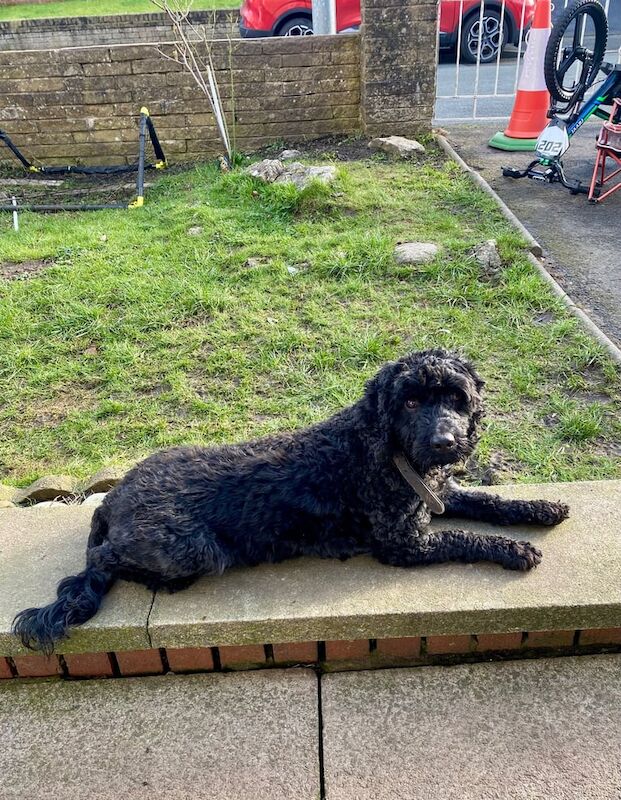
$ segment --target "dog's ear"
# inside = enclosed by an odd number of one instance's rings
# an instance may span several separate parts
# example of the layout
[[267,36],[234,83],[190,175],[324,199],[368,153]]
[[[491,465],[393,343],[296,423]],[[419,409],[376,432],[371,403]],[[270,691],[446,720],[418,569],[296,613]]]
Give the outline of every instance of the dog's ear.
[[398,393],[395,389],[396,380],[408,367],[401,361],[387,362],[372,379],[367,382],[365,393],[361,403],[365,417],[368,431],[374,440],[372,449],[376,449],[378,457],[389,447],[393,422],[395,418]]
[[479,375],[471,362],[464,356],[458,353],[451,353],[450,355],[454,368],[455,368],[468,376],[473,382],[476,388],[477,395],[480,395],[485,385],[485,381]]

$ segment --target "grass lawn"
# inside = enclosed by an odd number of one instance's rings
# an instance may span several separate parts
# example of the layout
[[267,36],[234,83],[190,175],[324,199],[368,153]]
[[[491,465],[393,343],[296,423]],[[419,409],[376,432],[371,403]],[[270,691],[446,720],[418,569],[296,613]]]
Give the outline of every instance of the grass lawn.
[[[160,10],[149,0],[59,0],[55,2],[38,4],[36,3],[11,6],[0,6],[0,22],[9,20],[105,15],[137,13],[154,13]],[[192,6],[193,10],[227,8],[236,8],[240,5],[233,0],[193,0]]]
[[[47,267],[23,280],[0,280],[0,481],[22,485],[48,471],[86,476],[105,464],[127,465],[155,449],[174,444],[233,441],[308,424],[359,398],[365,381],[382,362],[412,349],[441,345],[459,349],[474,359],[487,384],[487,423],[473,479],[490,464],[502,465],[501,480],[543,481],[621,477],[621,379],[612,362],[568,314],[529,265],[520,240],[489,199],[435,151],[414,165],[367,157],[361,145],[359,159],[340,164],[340,176],[334,190],[312,187],[301,193],[289,186],[262,186],[239,172],[223,175],[211,164],[159,178],[142,210],[40,216],[23,213],[20,233],[11,231],[9,214],[0,218],[0,275],[13,262],[44,259]],[[415,269],[396,266],[391,255],[395,242],[407,240],[436,241],[443,254],[432,263]],[[469,252],[475,242],[496,237],[505,266],[498,285],[483,280]],[[317,153],[314,160],[325,164],[331,153]]]

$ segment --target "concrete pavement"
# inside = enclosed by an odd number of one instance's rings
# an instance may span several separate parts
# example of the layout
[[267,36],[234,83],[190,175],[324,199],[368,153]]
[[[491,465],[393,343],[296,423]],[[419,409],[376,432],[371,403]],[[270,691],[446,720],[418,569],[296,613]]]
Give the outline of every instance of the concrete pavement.
[[617,800],[621,795],[621,655],[395,670],[327,675],[322,678],[326,799],[331,800],[539,800]]
[[[311,670],[273,670],[251,673],[169,676],[90,681],[5,681],[0,684],[0,797],[4,800],[219,800],[533,800],[618,800],[621,794],[621,656],[608,655],[327,674],[318,679]],[[320,696],[323,723],[320,728],[318,712]]]
[[229,675],[166,676],[149,678],[70,682],[3,682],[0,686],[0,797],[4,800],[200,800],[317,800],[319,788],[317,677],[309,670],[291,670]]

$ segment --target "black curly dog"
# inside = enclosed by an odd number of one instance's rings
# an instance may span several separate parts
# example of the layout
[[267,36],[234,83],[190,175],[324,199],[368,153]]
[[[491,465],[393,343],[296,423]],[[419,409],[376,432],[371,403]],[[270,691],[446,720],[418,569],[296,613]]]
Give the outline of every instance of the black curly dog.
[[403,567],[450,561],[491,561],[513,570],[529,570],[541,561],[541,552],[529,543],[494,535],[478,535],[462,530],[430,531],[431,511],[504,525],[516,523],[555,525],[568,517],[568,506],[555,502],[511,500],[459,488],[450,477],[450,465],[467,457],[476,445],[483,383],[468,361],[441,349],[414,353],[385,365],[367,385],[363,399],[323,422],[302,430],[240,444],[213,448],[181,447],[155,453],[133,469],[94,512],[84,571],[59,583],[56,601],[43,608],[26,609],[17,615],[13,629],[27,647],[50,652],[70,627],[92,618],[112,584],[119,578],[137,581],[151,588],[183,589],[202,576],[219,574],[231,566],[275,562],[302,555],[343,558],[369,552],[382,563]]

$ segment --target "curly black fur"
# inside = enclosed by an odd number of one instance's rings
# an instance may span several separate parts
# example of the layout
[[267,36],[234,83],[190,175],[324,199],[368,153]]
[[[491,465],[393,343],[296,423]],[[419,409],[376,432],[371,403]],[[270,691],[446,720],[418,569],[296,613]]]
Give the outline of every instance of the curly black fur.
[[70,626],[84,622],[96,612],[106,591],[118,577],[173,591],[189,586],[198,576],[219,574],[232,565],[253,565],[305,555],[344,558],[368,552],[384,563],[403,567],[449,561],[492,561],[510,569],[527,570],[539,564],[542,553],[530,544],[495,535],[476,535],[463,530],[429,531],[431,512],[396,469],[392,455],[402,452],[430,487],[445,500],[446,513],[503,525],[518,523],[553,525],[568,517],[567,505],[542,501],[519,501],[463,490],[451,480],[451,465],[467,457],[475,448],[481,415],[481,379],[467,361],[442,349],[415,353],[385,365],[367,385],[363,398],[327,420],[306,429],[240,444],[215,448],[179,447],[156,453],[135,467],[107,497],[94,514],[87,550],[87,571],[60,583],[57,600],[46,608],[24,610],[15,618],[14,631],[28,647],[49,651]]

